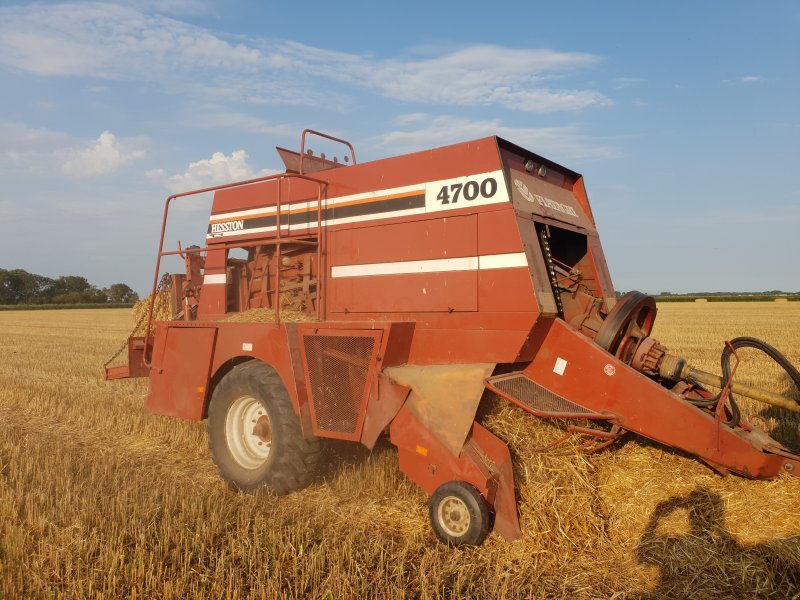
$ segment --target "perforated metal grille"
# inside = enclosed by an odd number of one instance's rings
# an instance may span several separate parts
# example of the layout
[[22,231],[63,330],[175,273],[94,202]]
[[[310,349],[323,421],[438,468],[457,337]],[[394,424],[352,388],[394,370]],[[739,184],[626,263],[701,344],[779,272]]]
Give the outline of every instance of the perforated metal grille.
[[365,397],[368,374],[375,343],[374,337],[316,335],[308,335],[303,338],[311,388],[310,390],[317,428],[321,431],[346,434],[356,434],[361,406]]
[[534,411],[542,413],[580,415],[595,415],[595,412],[571,402],[539,385],[524,375],[522,373],[490,381],[496,389],[530,408]]

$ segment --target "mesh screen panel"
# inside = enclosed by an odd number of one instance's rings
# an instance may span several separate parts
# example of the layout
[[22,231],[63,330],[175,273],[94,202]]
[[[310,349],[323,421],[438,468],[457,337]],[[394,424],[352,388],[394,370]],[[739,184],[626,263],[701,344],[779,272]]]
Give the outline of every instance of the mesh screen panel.
[[375,342],[374,337],[317,335],[307,335],[303,338],[311,389],[310,393],[315,415],[317,429],[321,431],[355,435],[366,391],[367,379]]
[[492,385],[500,391],[535,411],[543,413],[587,415],[595,415],[595,412],[572,402],[544,388],[522,374],[492,381]]

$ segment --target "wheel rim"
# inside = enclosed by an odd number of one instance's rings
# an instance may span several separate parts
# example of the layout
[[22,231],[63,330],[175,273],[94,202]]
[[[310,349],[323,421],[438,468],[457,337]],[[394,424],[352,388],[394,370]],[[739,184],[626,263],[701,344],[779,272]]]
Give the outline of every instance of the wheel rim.
[[226,440],[232,456],[242,467],[249,469],[256,469],[265,463],[271,451],[272,437],[271,423],[264,407],[255,397],[245,395],[236,399],[231,406],[226,416],[225,427]]
[[456,538],[463,536],[469,528],[471,520],[469,511],[467,505],[459,498],[455,496],[446,496],[439,504],[437,511],[437,515],[438,521],[443,530],[450,536]]

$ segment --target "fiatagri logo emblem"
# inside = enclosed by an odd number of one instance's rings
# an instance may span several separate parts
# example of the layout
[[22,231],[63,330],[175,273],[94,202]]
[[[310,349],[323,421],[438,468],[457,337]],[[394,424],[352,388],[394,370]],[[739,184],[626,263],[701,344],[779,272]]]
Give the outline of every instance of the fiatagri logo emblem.
[[542,206],[577,218],[578,216],[574,208],[568,205],[537,194],[532,193],[523,182],[518,179],[514,179],[514,183],[521,194],[526,200],[532,203],[537,203]]

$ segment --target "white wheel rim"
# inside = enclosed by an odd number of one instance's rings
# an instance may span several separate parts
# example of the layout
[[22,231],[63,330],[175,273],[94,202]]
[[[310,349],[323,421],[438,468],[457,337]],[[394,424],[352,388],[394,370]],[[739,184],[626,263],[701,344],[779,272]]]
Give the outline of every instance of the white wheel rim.
[[456,538],[463,536],[468,531],[471,520],[468,508],[464,502],[459,498],[455,496],[447,496],[438,504],[437,515],[438,521],[443,530],[451,537]]
[[264,407],[257,399],[251,396],[246,395],[238,398],[234,401],[227,413],[225,421],[225,428],[226,440],[232,456],[241,466],[247,469],[257,469],[265,463],[271,451],[272,438],[271,423]]

